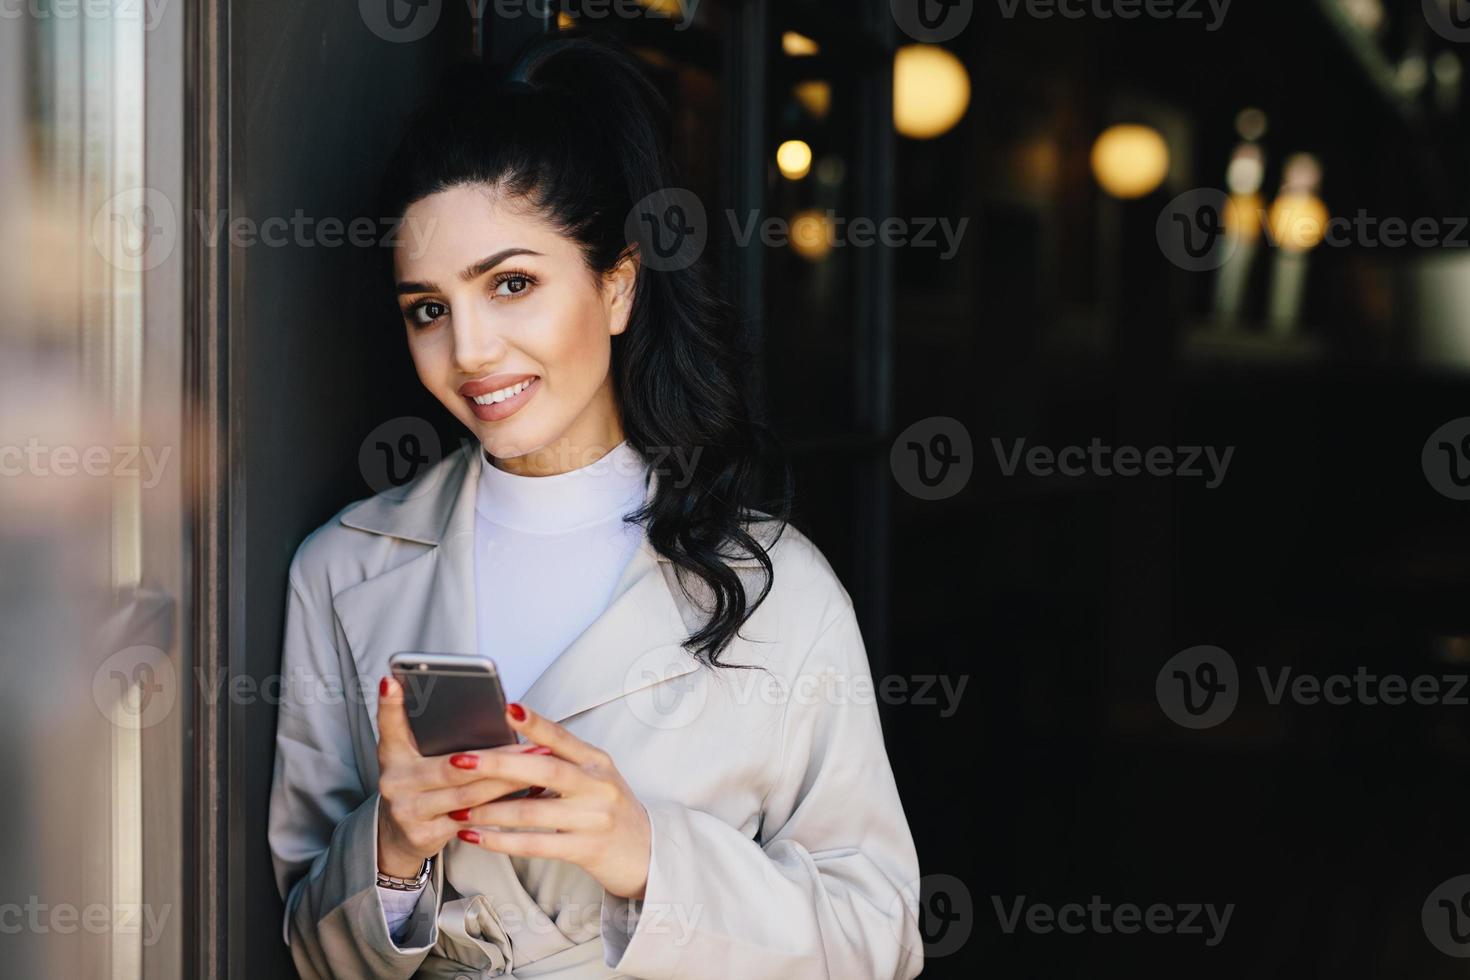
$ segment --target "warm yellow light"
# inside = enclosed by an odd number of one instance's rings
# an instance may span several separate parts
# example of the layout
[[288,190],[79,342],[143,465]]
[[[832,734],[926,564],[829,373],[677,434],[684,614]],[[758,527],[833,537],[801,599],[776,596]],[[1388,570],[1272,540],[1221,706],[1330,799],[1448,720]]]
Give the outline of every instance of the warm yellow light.
[[796,99],[812,116],[818,119],[825,119],[830,111],[832,90],[829,82],[818,80],[800,82],[794,87],[793,92]]
[[813,39],[794,31],[785,31],[782,37],[782,46],[785,54],[794,57],[802,57],[815,55],[820,52],[820,47]]
[[1224,217],[1225,230],[1239,243],[1254,243],[1259,237],[1262,227],[1262,216],[1265,204],[1257,193],[1239,193],[1228,196]]
[[574,30],[576,26],[575,20],[567,12],[559,12],[557,16],[558,28],[564,31]]
[[1313,194],[1306,192],[1286,192],[1277,197],[1270,208],[1269,223],[1273,242],[1284,250],[1292,252],[1305,252],[1319,245],[1325,236],[1330,214],[1325,204]]
[[932,139],[950,131],[966,113],[971,97],[971,82],[963,63],[948,50],[934,45],[913,44],[898,48],[894,63],[894,124],[900,135],[915,139]]
[[672,18],[682,13],[682,0],[638,0],[642,5],[655,12]]
[[1091,161],[1095,178],[1107,193],[1120,199],[1135,199],[1145,196],[1158,188],[1168,175],[1170,164],[1170,155],[1163,137],[1151,127],[1132,124],[1123,124],[1110,127],[1099,136],[1093,147]]
[[828,255],[832,248],[831,223],[824,213],[814,210],[798,212],[792,219],[790,230],[790,246],[801,257],[811,262],[820,261]]
[[807,176],[811,169],[813,157],[811,147],[803,141],[793,140],[782,143],[777,152],[777,163],[782,175],[791,180],[800,180]]

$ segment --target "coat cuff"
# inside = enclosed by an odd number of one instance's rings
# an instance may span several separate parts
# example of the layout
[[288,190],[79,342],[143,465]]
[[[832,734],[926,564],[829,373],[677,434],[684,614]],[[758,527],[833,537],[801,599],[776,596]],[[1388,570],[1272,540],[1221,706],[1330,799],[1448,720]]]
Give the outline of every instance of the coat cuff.
[[644,803],[650,821],[651,833],[649,870],[644,900],[632,900],[605,893],[601,913],[601,930],[606,965],[622,974],[653,980],[697,975],[701,971],[684,968],[684,952],[693,940],[697,914],[701,906],[691,904],[692,895],[679,893],[684,890],[675,877],[675,871],[682,867],[686,875],[698,876],[698,864],[681,804],[665,802]]
[[[386,911],[382,904],[382,891],[377,885],[377,870],[379,866],[377,849],[378,806],[381,801],[380,794],[373,793],[373,819],[370,827],[372,844],[371,861],[368,872],[371,877],[371,893],[390,943],[400,952],[406,954],[422,954],[431,949],[438,940],[437,923],[441,876],[442,854],[434,858],[434,870],[430,880],[418,894],[416,903],[407,921],[393,930],[388,929]],[[401,938],[395,940],[392,935],[395,931]]]
[[322,976],[319,966],[328,966],[327,975],[346,975],[383,980],[411,977],[438,940],[437,920],[443,884],[441,861],[436,861],[434,871],[397,943],[390,937],[377,885],[377,812],[380,796],[375,792],[335,827],[330,845],[295,891],[296,902],[289,911],[293,957],[304,977]]

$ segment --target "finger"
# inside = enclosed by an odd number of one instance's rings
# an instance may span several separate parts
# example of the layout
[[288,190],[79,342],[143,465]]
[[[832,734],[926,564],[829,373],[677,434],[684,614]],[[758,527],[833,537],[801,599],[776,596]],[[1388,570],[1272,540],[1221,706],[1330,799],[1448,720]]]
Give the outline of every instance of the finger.
[[459,839],[487,850],[512,856],[570,860],[578,845],[573,839],[575,835],[552,832],[516,831],[496,831],[485,829],[461,829],[458,834]]
[[377,712],[380,751],[390,758],[406,758],[419,755],[404,706],[402,686],[389,674],[380,679]]
[[418,786],[423,790],[460,786],[496,776],[487,761],[501,754],[527,754],[550,755],[550,748],[522,744],[509,746],[423,758],[416,764],[414,775]]
[[427,817],[467,813],[469,808],[486,804],[528,787],[499,779],[481,779],[463,786],[447,787],[421,792],[415,804],[416,811]]
[[470,808],[464,822],[478,828],[535,828],[560,831],[592,831],[606,828],[607,820],[604,812],[593,810],[564,799],[525,799],[491,802]]
[[551,748],[557,756],[579,765],[605,764],[609,759],[602,750],[578,738],[563,726],[517,703],[511,703],[507,709],[507,716],[514,730],[531,742]]
[[563,796],[586,795],[598,788],[599,781],[576,765],[553,755],[530,753],[510,755],[501,754],[482,759],[480,768],[486,776],[503,779],[523,787],[536,786],[560,792]]

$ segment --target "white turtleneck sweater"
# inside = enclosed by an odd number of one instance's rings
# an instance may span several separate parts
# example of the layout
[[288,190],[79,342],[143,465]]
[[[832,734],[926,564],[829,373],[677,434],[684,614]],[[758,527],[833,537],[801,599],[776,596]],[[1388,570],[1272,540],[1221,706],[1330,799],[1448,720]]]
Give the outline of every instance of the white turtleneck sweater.
[[[475,574],[479,653],[495,661],[508,701],[520,700],[549,665],[606,609],[615,587],[641,541],[643,529],[622,519],[645,503],[647,464],[625,441],[591,464],[553,476],[525,478],[496,468],[482,453],[476,509]],[[408,892],[379,888],[388,930],[396,941],[416,906],[423,889]]]

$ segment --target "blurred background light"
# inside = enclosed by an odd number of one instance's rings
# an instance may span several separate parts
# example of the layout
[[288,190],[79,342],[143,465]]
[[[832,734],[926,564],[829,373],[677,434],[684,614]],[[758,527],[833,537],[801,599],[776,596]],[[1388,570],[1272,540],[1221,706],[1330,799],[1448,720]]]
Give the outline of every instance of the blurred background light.
[[1253,142],[1261,140],[1268,130],[1269,122],[1266,113],[1259,108],[1248,107],[1241,110],[1237,115],[1235,121],[1236,131],[1242,139]]
[[782,36],[782,49],[786,55],[794,57],[803,57],[817,55],[820,51],[820,46],[812,39],[795,31],[785,31]]
[[822,261],[832,250],[832,230],[830,221],[823,212],[815,210],[804,210],[796,214],[792,219],[790,231],[790,244],[793,251],[802,258],[811,262]]
[[1273,240],[1284,250],[1303,253],[1315,247],[1322,241],[1330,215],[1326,206],[1315,194],[1303,191],[1280,194],[1272,204],[1269,217]]
[[1317,195],[1322,179],[1322,166],[1315,156],[1305,153],[1297,153],[1287,158],[1283,170],[1282,189],[1270,208],[1269,221],[1273,240],[1283,251],[1301,253],[1316,247],[1323,240],[1330,214],[1325,204]]
[[1253,243],[1258,240],[1262,229],[1261,217],[1265,209],[1264,202],[1261,196],[1255,193],[1236,193],[1228,196],[1224,216],[1225,228],[1234,239],[1243,243]]
[[1228,166],[1226,180],[1229,191],[1233,194],[1252,194],[1257,192],[1263,187],[1265,170],[1264,154],[1256,144],[1246,143],[1237,147]]
[[1095,177],[1102,188],[1111,196],[1122,199],[1136,199],[1147,195],[1159,187],[1168,175],[1171,157],[1163,137],[1151,127],[1134,124],[1121,124],[1110,127],[1099,136],[1093,147],[1091,161]]
[[1381,0],[1335,0],[1350,21],[1359,29],[1368,33],[1376,33],[1383,25],[1385,12]]
[[1408,54],[1399,62],[1395,74],[1395,82],[1401,91],[1410,96],[1415,96],[1425,88],[1429,78],[1429,66],[1424,56],[1416,52]]
[[782,143],[777,152],[777,164],[783,176],[791,180],[799,180],[805,178],[811,170],[813,156],[811,148],[806,142],[799,140],[792,140]]
[[823,158],[816,166],[816,175],[819,182],[825,186],[832,187],[839,187],[843,182],[846,176],[846,164],[840,156],[830,155]]
[[894,64],[894,124],[899,134],[912,139],[933,139],[950,131],[965,116],[971,97],[970,78],[962,62],[948,50],[932,45],[915,44],[902,47],[896,52]]
[[797,84],[793,89],[793,94],[799,104],[815,119],[821,120],[827,117],[831,109],[832,90],[830,82],[822,80],[808,80]]

